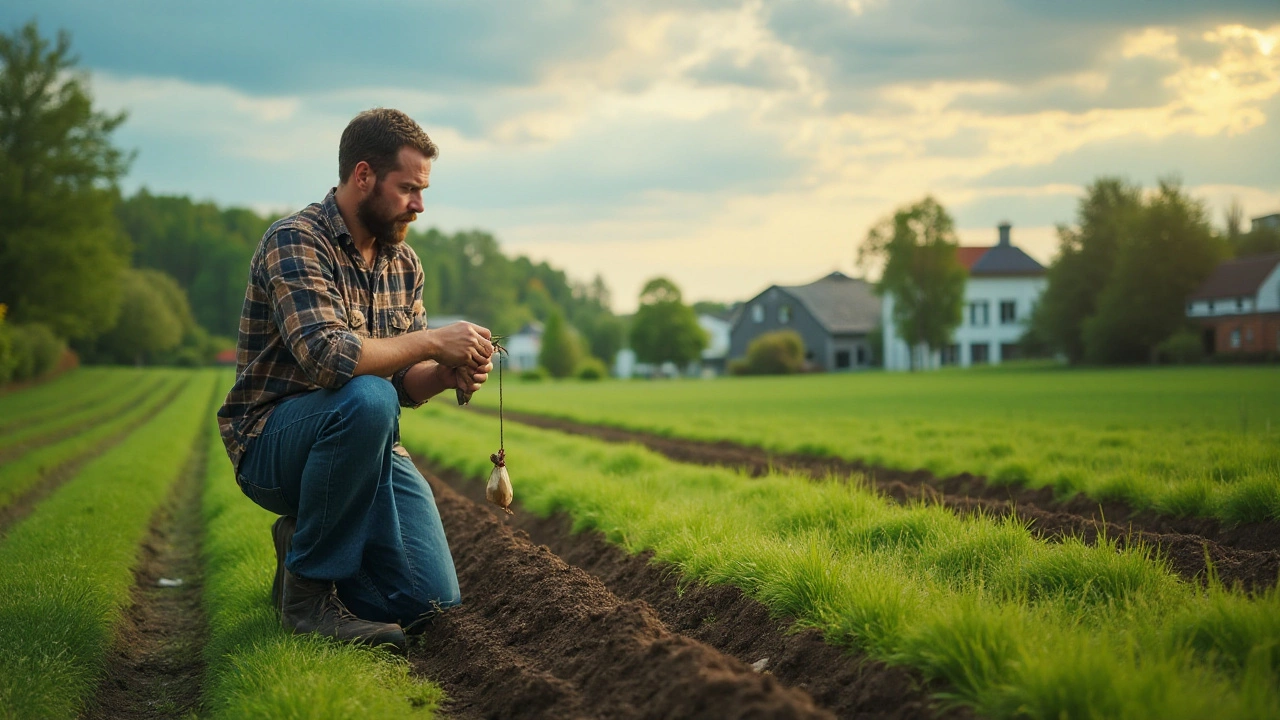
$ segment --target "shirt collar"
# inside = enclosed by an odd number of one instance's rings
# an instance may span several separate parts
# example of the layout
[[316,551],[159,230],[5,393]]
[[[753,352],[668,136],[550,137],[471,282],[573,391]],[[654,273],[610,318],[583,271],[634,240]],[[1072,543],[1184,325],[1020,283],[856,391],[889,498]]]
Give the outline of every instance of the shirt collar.
[[[336,187],[332,187],[321,203],[328,226],[333,236],[346,244],[354,251],[355,247],[352,236],[342,216],[336,200]],[[379,258],[384,256],[389,260],[397,257],[405,252],[405,243],[400,243],[394,246],[387,246],[378,242],[376,246]]]

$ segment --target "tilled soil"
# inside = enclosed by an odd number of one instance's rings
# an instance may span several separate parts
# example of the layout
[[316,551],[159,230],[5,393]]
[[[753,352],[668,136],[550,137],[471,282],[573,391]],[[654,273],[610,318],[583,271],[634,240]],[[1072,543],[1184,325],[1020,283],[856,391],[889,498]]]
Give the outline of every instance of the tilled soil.
[[[201,479],[209,446],[208,435],[203,432],[167,502],[155,513],[148,536],[141,546],[130,605],[117,625],[115,643],[108,656],[107,671],[82,716],[88,720],[146,720],[195,716],[201,697],[201,681],[204,674],[203,649],[207,639],[207,625],[201,600],[203,581],[200,548],[203,519],[201,515]],[[182,582],[176,587],[161,586],[161,580]]]
[[816,706],[810,695],[692,638],[669,630],[645,601],[620,599],[598,580],[512,528],[435,477],[429,477],[451,546],[465,602],[439,615],[411,645],[409,659],[415,671],[441,684],[452,699],[444,712],[461,718],[832,718],[833,714]]
[[449,486],[535,542],[542,544],[562,560],[596,578],[620,600],[647,604],[669,630],[706,644],[748,665],[756,665],[785,685],[808,693],[818,707],[842,718],[894,719],[969,718],[970,710],[959,708],[942,709],[930,696],[941,688],[929,686],[909,669],[889,666],[825,643],[820,632],[810,629],[796,631],[789,619],[773,619],[765,606],[732,587],[687,582],[680,586],[678,574],[670,568],[651,563],[651,554],[631,556],[595,532],[572,534],[568,517],[539,518],[515,505],[516,515],[508,519],[484,500],[484,484],[447,469],[438,474]]
[[[505,418],[533,426],[615,442],[640,444],[679,462],[734,467],[757,477],[773,470],[788,470],[822,481],[862,475],[879,492],[899,502],[923,501],[941,504],[960,512],[1001,516],[1013,513],[1030,524],[1031,532],[1049,540],[1077,536],[1092,544],[1102,534],[1125,546],[1140,544],[1165,558],[1173,572],[1190,581],[1205,582],[1209,575],[1209,563],[1220,582],[1253,592],[1273,587],[1280,576],[1280,523],[1269,521],[1231,526],[1211,518],[1180,518],[1163,516],[1149,510],[1135,511],[1119,501],[1100,502],[1078,495],[1066,500],[1055,499],[1052,488],[1030,489],[1014,486],[988,484],[984,477],[966,474],[940,478],[924,470],[904,471],[837,458],[778,453],[726,441],[697,441],[505,410]],[[473,409],[494,415],[487,407]]]

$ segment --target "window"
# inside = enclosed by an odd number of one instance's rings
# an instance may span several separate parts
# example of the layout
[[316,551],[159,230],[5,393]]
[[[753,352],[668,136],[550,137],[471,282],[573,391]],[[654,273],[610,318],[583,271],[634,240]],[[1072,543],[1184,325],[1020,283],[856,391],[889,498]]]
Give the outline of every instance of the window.
[[941,349],[940,354],[940,363],[945,366],[950,366],[959,364],[960,347],[959,344],[949,344]]
[[850,362],[851,356],[849,350],[838,350],[835,354],[835,365],[837,369],[846,369],[850,367]]
[[1210,299],[1207,304],[1208,313],[1212,314],[1215,308],[1214,301]]
[[860,367],[867,365],[866,352],[864,347],[860,345],[856,349],[856,365]]
[[968,307],[969,313],[969,325],[976,327],[984,327],[989,324],[988,301],[970,302]]
[[1241,333],[1238,328],[1231,330],[1229,338],[1229,344],[1231,348],[1236,349],[1240,347],[1241,343]]
[[751,310],[752,314],[752,318],[755,323],[762,323],[764,319],[764,308],[762,304],[757,304],[752,306]]
[[1017,322],[1016,301],[1010,300],[1006,300],[1000,302],[1000,320],[1001,324],[1013,324]]
[[972,343],[970,346],[970,352],[971,364],[985,364],[989,362],[989,345],[986,343]]
[[788,304],[784,304],[778,307],[778,320],[779,324],[788,324],[791,319],[791,306]]
[[1245,301],[1243,297],[1238,297],[1236,300],[1236,310],[1243,310]]

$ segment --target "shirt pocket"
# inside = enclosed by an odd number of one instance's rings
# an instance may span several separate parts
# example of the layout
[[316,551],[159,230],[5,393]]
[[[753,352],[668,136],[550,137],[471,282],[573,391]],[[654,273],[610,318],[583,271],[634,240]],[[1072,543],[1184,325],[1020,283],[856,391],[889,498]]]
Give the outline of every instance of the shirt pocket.
[[377,333],[377,337],[395,337],[406,333],[411,329],[413,322],[412,308],[408,306],[394,306],[376,310],[375,326],[373,330]]
[[369,337],[371,330],[365,314],[362,309],[355,307],[350,307],[347,312],[347,322],[348,326],[352,332],[362,337]]

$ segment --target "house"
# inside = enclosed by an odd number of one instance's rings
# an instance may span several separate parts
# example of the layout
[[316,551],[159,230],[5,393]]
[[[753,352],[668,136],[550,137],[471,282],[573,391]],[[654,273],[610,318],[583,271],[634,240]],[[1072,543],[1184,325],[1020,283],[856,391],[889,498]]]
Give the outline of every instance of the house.
[[[962,323],[955,331],[952,343],[940,351],[929,352],[923,347],[915,348],[916,368],[929,368],[950,365],[968,366],[997,363],[1018,358],[1019,340],[1024,333],[1032,311],[1047,283],[1045,268],[1011,242],[1011,225],[1005,222],[998,225],[998,244],[990,247],[959,247],[956,255],[969,274],[965,287]],[[884,365],[887,370],[911,370],[911,351],[904,340],[897,335],[892,315],[893,297],[885,295],[881,320],[884,330]]]
[[505,364],[506,368],[519,372],[533,369],[538,366],[544,325],[534,320],[522,326],[520,330],[499,342],[507,349]]
[[1263,229],[1280,229],[1280,213],[1273,213],[1273,214],[1257,217],[1251,219],[1251,231],[1257,231]]
[[800,286],[771,286],[743,305],[731,325],[728,357],[743,358],[751,342],[761,334],[781,330],[795,330],[801,337],[806,348],[805,362],[814,369],[844,371],[870,367],[872,359],[868,336],[878,326],[881,303],[870,284],[863,280],[851,278],[839,272],[834,272],[809,284]]
[[1205,349],[1208,354],[1243,354],[1280,352],[1280,253],[1271,253],[1228,260],[1220,264],[1187,300],[1186,315],[1202,327]]

